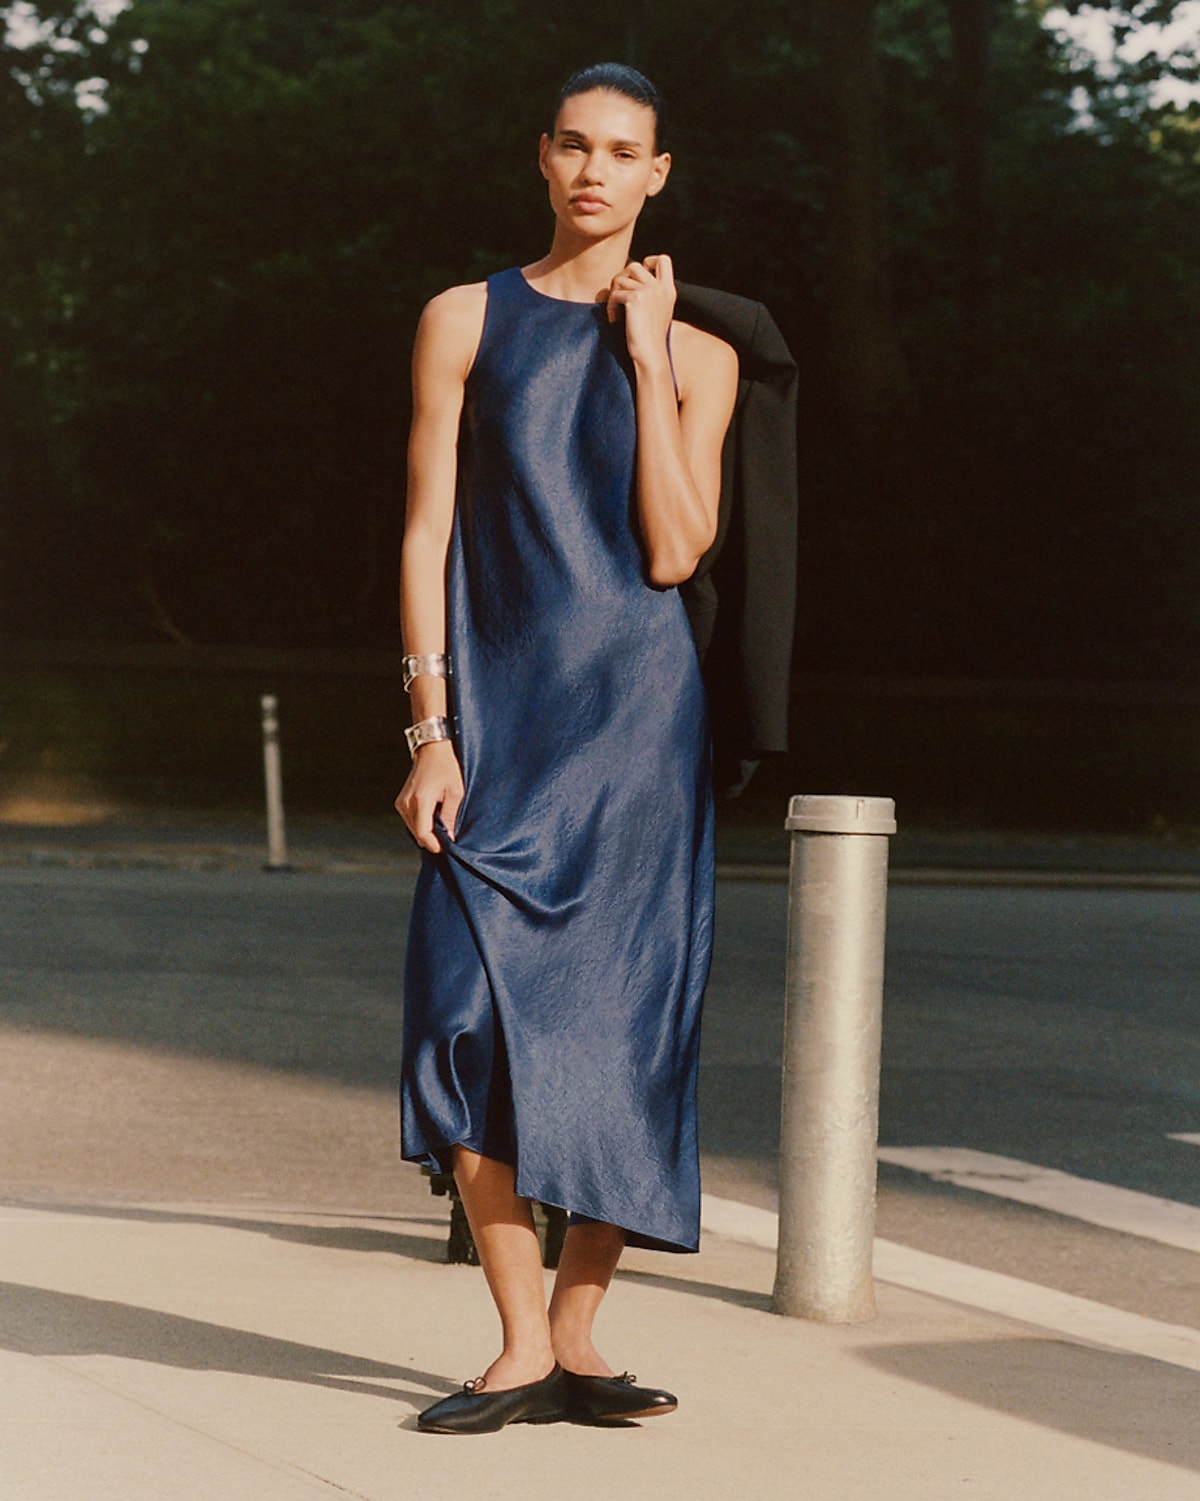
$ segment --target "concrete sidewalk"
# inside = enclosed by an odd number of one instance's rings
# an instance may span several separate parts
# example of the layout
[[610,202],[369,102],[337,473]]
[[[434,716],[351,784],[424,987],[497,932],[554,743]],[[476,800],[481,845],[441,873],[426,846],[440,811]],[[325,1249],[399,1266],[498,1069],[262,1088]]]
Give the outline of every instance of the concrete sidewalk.
[[602,1314],[602,1346],[647,1382],[670,1386],[681,1398],[677,1414],[620,1430],[522,1425],[485,1438],[419,1435],[414,1414],[482,1368],[492,1353],[496,1327],[480,1271],[444,1263],[445,1220],[439,1203],[422,1216],[382,1217],[212,1205],[111,1203],[11,1194],[0,1211],[3,1311],[0,1340],[0,1494],[7,1501],[283,1501],[342,1496],[379,1501],[562,1497],[665,1501],[808,1496],[823,1501],[933,1501],[959,1496],[1007,1501],[1195,1501],[1200,1463],[1195,1373],[1042,1333],[941,1300],[881,1285],[877,1322],[840,1329],[781,1319],[767,1311],[774,1259],[769,1252],[708,1235],[698,1258],[630,1253]]
[[[957,1497],[1017,1501],[1169,1501],[1200,1496],[1200,1375],[1173,1363],[1027,1325],[932,1295],[881,1284],[878,1321],[854,1329],[776,1319],[767,1309],[775,1262],[771,1252],[708,1234],[698,1258],[629,1254],[603,1314],[599,1340],[611,1359],[680,1395],[679,1413],[623,1430],[523,1426],[471,1440],[417,1434],[414,1414],[482,1369],[495,1350],[496,1324],[479,1270],[445,1265],[446,1208],[386,1154],[395,1108],[362,1086],[372,1075],[254,1076],[256,1023],[216,1033],[234,1052],[172,1053],[212,972],[185,944],[168,963],[194,980],[160,1016],[164,1031],[138,1035],[135,1068],[116,1025],[43,1037],[25,1012],[10,1027],[0,1172],[0,1501],[259,1501],[326,1496],[372,1501],[552,1497],[612,1501],[809,1497],[816,1501],[934,1501]],[[256,822],[169,815],[70,827],[0,829],[0,862],[258,870],[263,853]],[[316,869],[411,869],[413,858],[391,822],[295,821],[293,859]],[[370,975],[359,976],[360,1002],[328,1011],[328,985],[344,985],[342,962],[319,971],[311,1009],[353,1025],[372,1016]],[[745,1033],[735,1011],[713,1011],[708,1037],[735,1070],[756,1056],[728,1047]],[[1053,1277],[1074,1242],[1041,1238],[1020,1275]],[[258,963],[238,983],[279,998],[292,972]],[[136,990],[114,979],[97,1002],[126,1024]],[[308,1205],[164,1201],[167,1195],[231,1197],[288,1195]],[[31,1185],[106,1182],[106,1198]],[[271,934],[284,942],[299,932],[300,908]],[[746,1193],[744,1175],[730,1171],[716,1192]],[[264,881],[273,896],[323,884]],[[290,1187],[280,1187],[281,1146],[290,1153]],[[729,1111],[749,1109],[750,1091],[730,1094]],[[230,887],[259,890],[258,876],[230,878]],[[969,1259],[966,1240],[939,1251]],[[186,1087],[188,1110],[171,1112]]]

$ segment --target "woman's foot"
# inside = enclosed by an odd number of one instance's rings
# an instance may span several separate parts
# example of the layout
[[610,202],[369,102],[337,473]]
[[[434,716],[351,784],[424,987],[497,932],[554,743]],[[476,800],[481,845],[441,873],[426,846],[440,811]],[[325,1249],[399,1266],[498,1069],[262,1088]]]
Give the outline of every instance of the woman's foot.
[[615,1375],[612,1369],[599,1353],[589,1338],[568,1340],[560,1332],[554,1335],[554,1356],[565,1371],[579,1375],[611,1378]]
[[546,1423],[563,1420],[569,1415],[565,1373],[556,1363],[550,1373],[535,1381],[506,1389],[491,1390],[484,1377],[465,1383],[461,1391],[439,1401],[418,1416],[418,1429],[425,1432],[469,1434],[495,1432],[511,1423],[522,1422]]
[[543,1379],[556,1363],[556,1354],[548,1347],[518,1351],[504,1350],[486,1369],[478,1380],[484,1384],[479,1388],[492,1393],[527,1385]]
[[584,1375],[565,1370],[564,1376],[570,1416],[573,1421],[592,1424],[619,1423],[675,1412],[678,1404],[674,1395],[664,1390],[636,1386],[636,1378],[628,1373],[617,1376]]

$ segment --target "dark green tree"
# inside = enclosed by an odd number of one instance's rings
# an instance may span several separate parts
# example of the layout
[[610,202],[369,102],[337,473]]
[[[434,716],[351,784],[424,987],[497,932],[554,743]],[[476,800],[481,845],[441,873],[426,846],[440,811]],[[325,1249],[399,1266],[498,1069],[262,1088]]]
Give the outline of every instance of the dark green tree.
[[[572,68],[606,55],[630,55],[665,88],[675,166],[670,189],[647,216],[638,250],[669,248],[682,276],[762,298],[775,313],[802,364],[805,604],[799,660],[818,670],[1183,675],[1197,661],[1200,333],[1198,110],[1163,104],[1157,81],[1196,78],[1195,57],[1149,58],[1104,69],[1044,28],[1044,0],[863,0],[625,3],[576,19],[521,0],[469,0],[447,7],[402,0],[137,0],[106,28],[82,4],[40,7],[49,30],[34,48],[4,45],[0,87],[0,630],[339,646],[394,640],[395,559],[402,508],[408,348],[421,304],[439,288],[542,253],[549,224],[532,154],[555,88]],[[1169,19],[1173,5],[1127,3],[1122,25]]]

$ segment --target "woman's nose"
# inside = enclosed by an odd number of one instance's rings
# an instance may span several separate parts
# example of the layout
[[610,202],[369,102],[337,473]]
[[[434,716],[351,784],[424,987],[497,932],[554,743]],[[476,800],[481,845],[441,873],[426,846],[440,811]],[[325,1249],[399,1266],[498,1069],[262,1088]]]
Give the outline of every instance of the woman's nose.
[[600,153],[591,153],[582,163],[580,174],[581,179],[588,184],[597,186],[602,184],[604,172],[603,159]]

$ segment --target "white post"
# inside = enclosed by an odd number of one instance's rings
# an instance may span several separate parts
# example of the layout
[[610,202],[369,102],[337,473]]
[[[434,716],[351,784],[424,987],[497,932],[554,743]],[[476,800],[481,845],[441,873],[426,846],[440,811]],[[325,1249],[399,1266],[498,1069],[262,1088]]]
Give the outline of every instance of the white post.
[[876,1315],[872,1263],[874,1233],[888,836],[896,830],[892,799],[839,796],[792,797],[786,825],[792,836],[783,1063],[779,1243],[773,1307],[780,1314],[834,1323],[863,1322]]
[[268,856],[265,870],[289,870],[287,854],[282,792],[281,763],[277,698],[273,695],[264,695],[261,700],[263,737],[263,749],[266,796],[268,840]]

